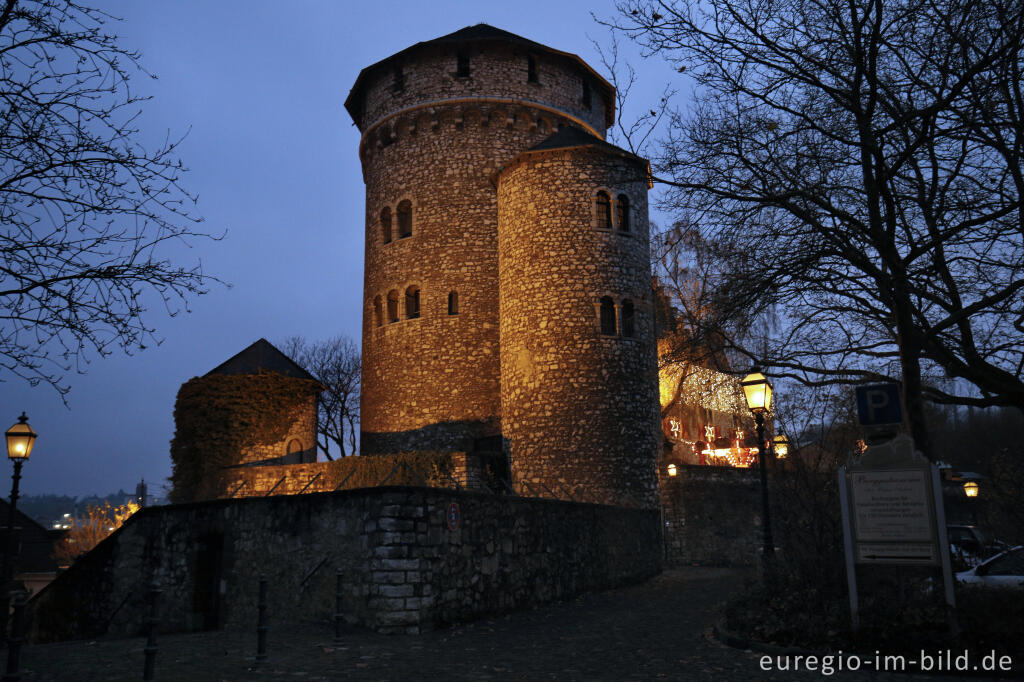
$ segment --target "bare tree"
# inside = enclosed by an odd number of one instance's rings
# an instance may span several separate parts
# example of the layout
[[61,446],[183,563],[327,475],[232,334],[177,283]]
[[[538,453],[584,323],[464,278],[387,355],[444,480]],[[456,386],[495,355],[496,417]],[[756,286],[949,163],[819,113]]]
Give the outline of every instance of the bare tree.
[[150,75],[139,65],[139,54],[121,47],[105,26],[112,16],[68,0],[2,0],[0,7],[0,269],[0,367],[34,384],[48,383],[64,394],[69,388],[62,375],[94,356],[105,356],[117,348],[130,353],[158,340],[144,317],[148,305],[161,302],[171,316],[185,308],[189,297],[203,293],[210,278],[199,265],[179,266],[170,261],[165,252],[171,242],[188,243],[192,237],[208,237],[193,230],[202,219],[191,213],[195,198],[178,184],[184,169],[176,154],[180,140],[169,140],[149,151],[141,145],[137,119],[145,99],[130,87],[133,74]]
[[282,351],[318,379],[325,389],[320,397],[317,423],[318,447],[328,459],[333,459],[331,452],[335,446],[342,457],[357,452],[361,371],[361,355],[355,343],[345,335],[339,335],[325,341],[311,343],[301,336],[288,337],[281,346]]
[[[700,228],[702,257],[714,262],[709,286],[727,309],[714,320],[733,350],[772,367],[775,373],[810,384],[900,378],[912,435],[928,452],[922,397],[962,404],[1024,406],[1024,217],[1021,210],[1024,93],[1021,89],[1024,6],[1013,1],[924,3],[913,0],[733,0],[662,2],[631,0],[619,4],[618,28],[691,73],[699,86],[695,104],[686,112],[675,112],[656,167],[669,188],[668,205],[686,223]],[[728,323],[751,311],[773,310],[779,323],[742,340]],[[963,380],[974,388],[968,394],[928,380],[929,375]]]

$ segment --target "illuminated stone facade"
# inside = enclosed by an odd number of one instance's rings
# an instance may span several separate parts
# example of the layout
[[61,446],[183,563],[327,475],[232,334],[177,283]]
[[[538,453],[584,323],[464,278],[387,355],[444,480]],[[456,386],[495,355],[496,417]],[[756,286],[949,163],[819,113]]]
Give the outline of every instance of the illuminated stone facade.
[[[558,490],[566,488],[573,497],[587,499],[589,495],[631,504],[645,504],[656,489],[651,456],[658,446],[654,335],[650,309],[650,280],[646,161],[566,130],[538,149],[524,152],[502,171],[498,182],[501,310],[502,426],[511,448],[512,475],[517,481]],[[606,229],[593,225],[594,197],[599,190],[628,204],[631,214],[627,232],[614,222]],[[606,330],[601,325],[601,302],[611,303]]]
[[[359,150],[366,186],[366,209],[361,446],[364,455],[409,450],[473,450],[504,437],[515,484],[537,482],[612,503],[653,505],[657,392],[652,334],[644,294],[649,288],[645,162],[603,142],[604,132],[614,119],[614,90],[580,58],[480,24],[412,47],[362,70],[345,105],[363,134]],[[634,337],[600,333],[599,301],[604,296],[633,306]],[[633,232],[623,237],[595,225],[595,193],[603,187],[611,198],[611,212],[618,212],[620,194]],[[579,132],[559,150],[544,145],[561,131]],[[544,218],[534,231],[515,216],[520,209]],[[514,271],[536,258],[529,282],[516,281]],[[515,367],[525,363],[534,367],[528,377]],[[558,231],[576,234],[575,239],[559,240]],[[504,246],[505,233],[519,242]],[[541,310],[549,327],[539,328]]]

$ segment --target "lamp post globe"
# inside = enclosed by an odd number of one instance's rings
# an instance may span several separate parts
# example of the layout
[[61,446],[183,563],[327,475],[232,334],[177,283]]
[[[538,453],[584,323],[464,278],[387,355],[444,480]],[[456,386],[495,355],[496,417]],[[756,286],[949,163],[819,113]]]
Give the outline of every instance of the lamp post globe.
[[782,433],[778,433],[772,440],[772,447],[774,455],[776,459],[784,459],[788,456],[790,445],[789,437]]
[[27,460],[30,456],[37,434],[28,423],[27,415],[23,412],[16,423],[5,432],[5,436],[8,458],[15,462]]
[[761,371],[755,367],[741,382],[748,408],[755,414],[764,414],[770,411],[772,400],[772,387],[770,383]]

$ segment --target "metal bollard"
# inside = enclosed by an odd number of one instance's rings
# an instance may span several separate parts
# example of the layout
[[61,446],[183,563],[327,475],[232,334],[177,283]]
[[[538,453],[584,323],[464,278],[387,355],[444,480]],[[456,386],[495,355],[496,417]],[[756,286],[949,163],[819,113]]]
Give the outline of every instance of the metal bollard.
[[257,628],[257,645],[256,662],[260,663],[267,660],[266,647],[267,623],[267,601],[268,581],[266,576],[259,576],[259,585],[258,617]]
[[24,641],[24,612],[27,593],[19,592],[14,596],[13,607],[13,613],[10,634],[7,641],[8,649],[6,672],[2,678],[3,682],[18,682],[21,678],[19,670],[20,649]]
[[336,576],[336,608],[334,616],[334,638],[333,642],[336,646],[342,644],[343,608],[343,574],[342,569],[338,568]]
[[156,635],[158,620],[158,598],[162,591],[158,582],[154,581],[150,584],[147,594],[148,607],[147,628],[147,640],[144,650],[144,667],[143,680],[148,681],[154,680],[155,668],[155,659],[157,651]]

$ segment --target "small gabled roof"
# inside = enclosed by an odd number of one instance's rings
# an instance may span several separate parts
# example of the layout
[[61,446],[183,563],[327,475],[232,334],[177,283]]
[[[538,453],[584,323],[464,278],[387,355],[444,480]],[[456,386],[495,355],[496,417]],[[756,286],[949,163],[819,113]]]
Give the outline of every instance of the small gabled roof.
[[208,372],[206,376],[217,374],[225,375],[240,374],[257,374],[261,371],[271,371],[298,379],[317,380],[303,368],[265,339],[260,339]]
[[561,51],[484,23],[468,26],[440,37],[417,43],[362,69],[351,89],[344,106],[354,121],[358,122],[359,109],[356,102],[362,87],[373,72],[384,68],[392,61],[403,57],[422,48],[439,45],[486,41],[490,40],[521,45],[531,50],[540,51],[564,57],[574,61],[597,82],[599,87],[604,89],[607,101],[606,126],[611,126],[614,122],[615,108],[614,87],[579,56],[573,53]]

